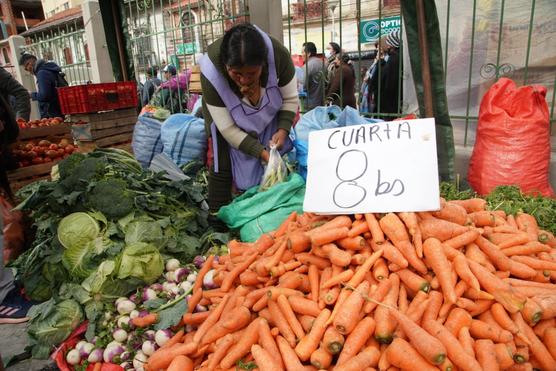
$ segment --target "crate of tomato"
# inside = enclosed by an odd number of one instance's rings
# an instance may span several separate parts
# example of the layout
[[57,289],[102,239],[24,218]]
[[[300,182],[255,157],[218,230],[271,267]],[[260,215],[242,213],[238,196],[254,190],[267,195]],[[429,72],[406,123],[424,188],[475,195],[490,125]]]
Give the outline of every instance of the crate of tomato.
[[71,132],[71,126],[67,123],[65,123],[63,118],[59,117],[47,118],[36,120],[26,121],[20,118],[17,121],[20,130],[18,140],[22,140],[42,138],[50,137],[60,135],[68,136]]
[[73,145],[69,139],[63,138],[62,139],[50,140],[45,139],[24,141],[17,142],[12,148],[12,153],[20,168],[8,172],[8,178],[13,189],[16,190],[27,184],[43,179],[47,179],[50,175],[51,169],[54,164],[73,153],[77,148]]

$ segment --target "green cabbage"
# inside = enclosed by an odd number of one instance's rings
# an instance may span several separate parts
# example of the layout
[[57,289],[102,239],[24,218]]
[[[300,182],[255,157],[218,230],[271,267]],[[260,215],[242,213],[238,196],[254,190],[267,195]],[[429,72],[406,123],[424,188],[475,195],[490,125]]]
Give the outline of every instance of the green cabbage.
[[57,234],[60,243],[67,249],[71,247],[81,247],[94,240],[101,232],[99,224],[95,218],[88,214],[83,212],[76,212],[78,213],[73,213],[63,218],[58,225]]
[[130,277],[139,279],[147,283],[151,283],[157,280],[163,272],[164,265],[162,257],[157,248],[152,244],[141,242],[137,242],[127,245],[124,249],[122,254],[118,271],[118,279],[124,279]]
[[160,249],[165,245],[165,239],[162,228],[160,224],[154,221],[140,221],[134,221],[128,224],[125,229],[125,240],[126,244],[132,244],[137,242],[141,242],[152,243]]

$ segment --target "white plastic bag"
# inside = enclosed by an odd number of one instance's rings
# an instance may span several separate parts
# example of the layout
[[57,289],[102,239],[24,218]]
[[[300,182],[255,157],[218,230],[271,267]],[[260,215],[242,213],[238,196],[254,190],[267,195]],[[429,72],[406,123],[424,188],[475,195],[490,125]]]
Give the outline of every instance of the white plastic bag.
[[260,186],[259,191],[266,191],[274,185],[282,182],[286,180],[287,176],[287,169],[286,165],[279,152],[276,145],[272,144],[270,148],[269,160],[264,172],[261,182]]

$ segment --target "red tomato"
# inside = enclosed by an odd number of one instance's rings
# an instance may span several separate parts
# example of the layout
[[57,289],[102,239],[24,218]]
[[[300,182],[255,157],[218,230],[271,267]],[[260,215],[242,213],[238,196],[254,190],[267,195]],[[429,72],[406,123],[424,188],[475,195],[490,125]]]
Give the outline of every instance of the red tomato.
[[69,144],[65,147],[65,152],[71,154],[75,149],[75,147],[73,145]]
[[27,157],[33,159],[37,157],[38,156],[37,152],[33,151],[28,151],[27,153]]
[[58,145],[54,144],[51,144],[49,147],[50,150],[57,150],[59,149]]
[[45,157],[43,160],[44,163],[52,162],[54,160],[48,157]]
[[27,143],[26,145],[25,143],[24,149],[28,151],[31,151],[33,148],[34,147],[33,144],[29,143]]
[[39,157],[34,157],[31,161],[32,164],[42,164],[44,162],[43,158]]
[[63,156],[65,154],[65,150],[63,149],[58,149],[57,152],[59,156]]

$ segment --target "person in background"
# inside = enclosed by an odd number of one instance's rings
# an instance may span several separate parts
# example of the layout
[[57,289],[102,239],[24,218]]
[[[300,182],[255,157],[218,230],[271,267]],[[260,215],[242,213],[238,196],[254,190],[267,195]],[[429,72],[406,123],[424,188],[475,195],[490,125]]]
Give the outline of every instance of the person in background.
[[[400,37],[400,31],[396,30],[381,38],[379,44],[381,51],[384,55],[383,59],[379,59],[380,71],[377,64],[376,70],[371,79],[371,86],[374,98],[374,113],[389,114],[395,114],[400,113],[402,97],[401,84],[399,84],[400,72],[400,61],[399,57]],[[380,117],[387,121],[393,120],[395,116]],[[380,90],[379,87],[379,80],[380,82]]]
[[[13,204],[13,194],[8,179],[6,171],[10,166],[9,145],[17,140],[19,129],[15,117],[27,119],[30,111],[30,98],[26,89],[22,86],[7,72],[4,69],[0,68],[0,120],[0,195]],[[24,322],[28,320],[26,317],[28,311],[32,304],[26,300],[17,290],[11,270],[4,267],[3,256],[4,243],[3,228],[3,217],[4,213],[2,209],[6,203],[2,202],[0,205],[0,324],[11,324]],[[8,96],[14,96],[16,100],[17,113],[14,114],[7,99]]]
[[186,72],[178,74],[175,66],[171,64],[167,64],[163,70],[165,82],[162,82],[158,88],[161,94],[161,103],[159,105],[171,111],[172,114],[175,113],[185,112],[187,106],[188,86],[188,80]]
[[263,162],[269,161],[269,146],[274,145],[283,154],[294,148],[288,135],[299,105],[294,66],[289,52],[280,42],[249,23],[237,24],[208,47],[208,53],[200,60],[204,118],[213,148],[214,162],[209,169],[208,200],[210,210],[215,211],[231,201],[233,188],[243,191],[259,184],[264,171]]
[[355,91],[356,78],[354,69],[349,63],[349,56],[342,54],[338,54],[336,57],[335,63],[337,67],[327,91],[327,102],[337,105],[343,108],[350,106],[354,108],[357,108],[356,104]]
[[41,118],[45,118],[62,117],[62,114],[57,92],[58,87],[68,86],[60,67],[55,62],[39,59],[35,56],[27,52],[23,52],[18,63],[28,72],[35,75],[37,84],[37,91],[31,94],[32,99],[38,101],[40,114]]
[[305,65],[302,69],[305,71],[304,86],[307,96],[306,110],[310,110],[316,107],[323,105],[325,93],[325,78],[327,69],[325,64],[321,59],[317,57],[317,50],[315,44],[312,42],[303,43],[303,49],[302,54]]
[[22,119],[29,122],[31,108],[30,103],[30,96],[28,91],[7,71],[4,68],[0,67],[0,88],[1,96],[13,98],[14,103],[12,106],[15,112],[16,119]]
[[327,81],[330,83],[332,80],[335,71],[338,66],[337,67],[336,61],[336,57],[341,53],[341,49],[340,45],[334,42],[330,42],[327,46],[324,53],[328,61],[328,76]]
[[147,78],[142,90],[142,96],[141,100],[143,106],[147,105],[154,94],[156,90],[156,88],[162,84],[162,81],[157,77],[158,73],[158,68],[155,66],[147,68],[146,75]]

